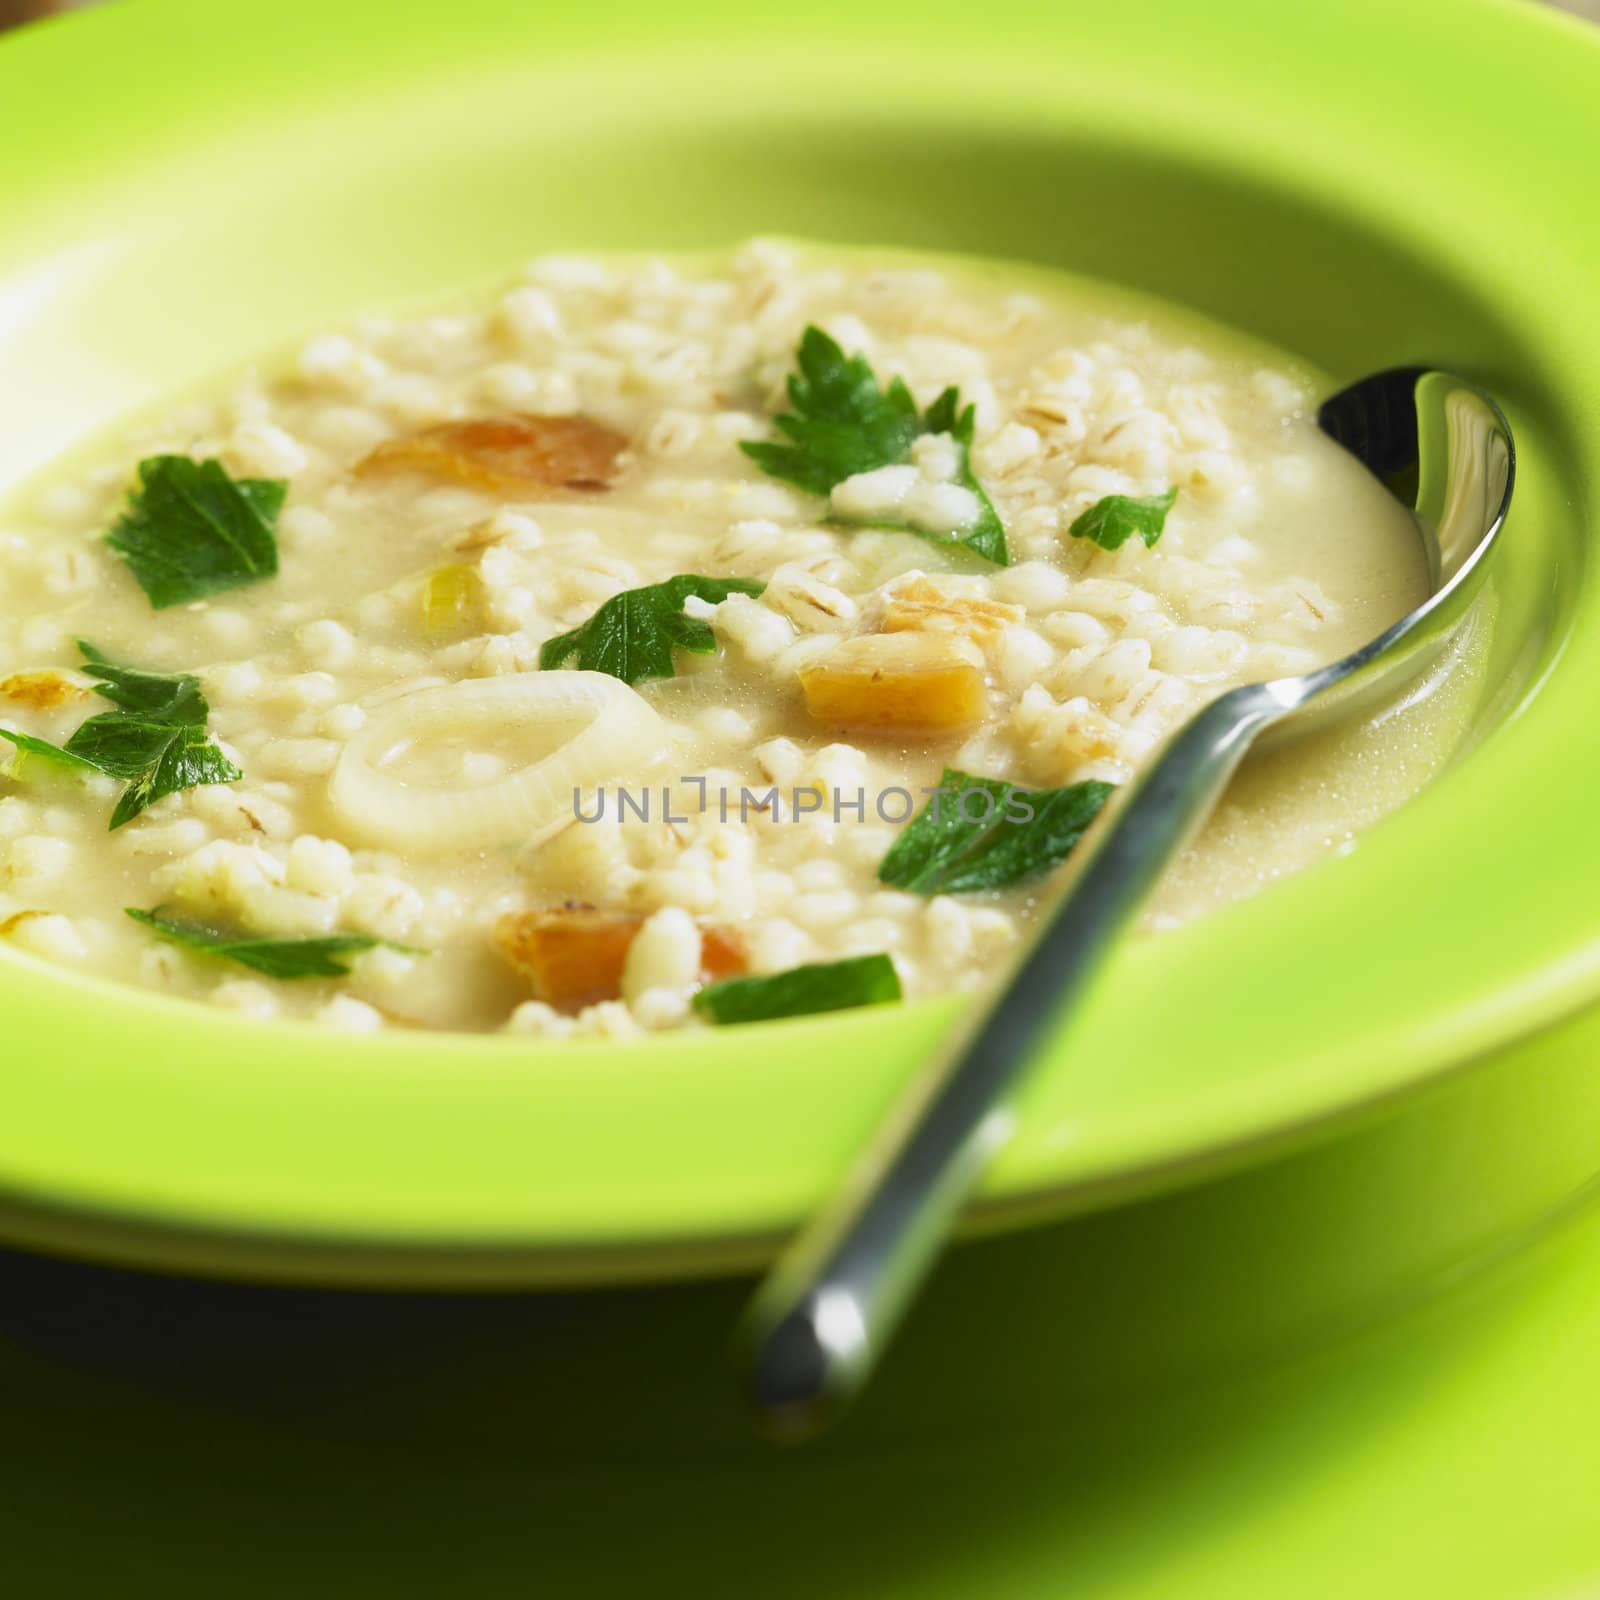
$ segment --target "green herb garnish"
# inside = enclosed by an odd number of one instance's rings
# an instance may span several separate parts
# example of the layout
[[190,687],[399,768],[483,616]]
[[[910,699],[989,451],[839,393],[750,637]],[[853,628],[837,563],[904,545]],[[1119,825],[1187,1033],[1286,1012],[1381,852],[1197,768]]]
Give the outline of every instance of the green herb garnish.
[[60,747],[38,738],[0,727],[0,737],[10,741],[16,748],[18,755],[13,758],[6,770],[8,775],[15,776],[20,769],[22,756],[30,754],[39,756],[59,764],[98,770],[93,763]]
[[77,645],[84,658],[83,671],[101,680],[96,691],[126,713],[145,720],[186,725],[203,725],[209,713],[209,707],[201,691],[198,679],[189,674],[161,674],[114,663],[94,646],[80,639]]
[[1066,859],[1116,786],[1091,779],[1058,789],[1033,790],[947,768],[928,805],[911,821],[879,865],[879,880],[924,896],[1008,887],[1049,872]]
[[234,961],[270,977],[288,980],[347,976],[351,968],[339,958],[373,949],[386,941],[363,935],[340,935],[287,939],[241,938],[225,934],[199,924],[171,919],[155,912],[126,907],[127,915],[173,942],[219,958]]
[[140,488],[131,493],[127,509],[105,539],[122,558],[156,610],[188,602],[274,576],[279,568],[275,526],[289,487],[284,480],[232,479],[219,462],[165,454],[139,462]]
[[739,977],[711,985],[696,993],[693,1002],[695,1009],[719,1025],[819,1013],[900,1000],[902,992],[896,969],[888,955],[874,954],[830,963],[807,965],[768,976]]
[[1074,519],[1068,531],[1071,536],[1089,539],[1106,550],[1116,551],[1131,537],[1140,537],[1148,548],[1153,547],[1164,529],[1165,520],[1177,497],[1177,488],[1173,487],[1163,494],[1143,498],[1116,494],[1106,495]]
[[753,580],[679,575],[661,583],[622,592],[608,600],[580,627],[543,643],[538,661],[542,671],[562,667],[575,654],[579,670],[604,672],[627,683],[674,676],[674,649],[706,654],[717,648],[710,624],[687,615],[682,607],[690,595],[714,604],[734,593],[760,595],[765,585]]
[[101,680],[96,691],[119,709],[89,717],[63,746],[0,728],[0,734],[20,751],[95,769],[128,782],[112,813],[109,828],[115,831],[162,797],[197,786],[236,781],[244,775],[204,734],[209,707],[195,676],[158,674],[113,663],[88,642],[80,640],[84,671]]
[[740,448],[768,474],[821,497],[854,475],[909,461],[914,440],[926,434],[949,433],[958,447],[961,465],[955,481],[977,497],[981,514],[973,526],[953,536],[933,534],[905,523],[883,524],[946,544],[957,544],[1000,566],[1009,562],[1004,528],[996,511],[972,473],[968,459],[975,427],[975,406],[962,407],[956,387],[947,388],[921,415],[905,383],[898,376],[883,390],[864,356],[846,357],[838,343],[816,326],[806,327],[797,355],[798,371],[787,380],[792,411],[774,417],[775,426],[790,442],[742,442]]

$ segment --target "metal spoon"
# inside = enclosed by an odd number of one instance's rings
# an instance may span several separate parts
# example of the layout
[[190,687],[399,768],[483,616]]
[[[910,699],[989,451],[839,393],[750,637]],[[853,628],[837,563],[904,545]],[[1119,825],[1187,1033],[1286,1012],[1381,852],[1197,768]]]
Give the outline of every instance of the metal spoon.
[[823,1423],[864,1385],[981,1170],[1014,1130],[1009,1100],[1043,1031],[1071,1013],[1103,959],[1175,855],[1209,814],[1249,747],[1266,729],[1292,721],[1296,727],[1392,694],[1434,659],[1477,595],[1512,493],[1515,456],[1509,425],[1491,397],[1449,373],[1410,368],[1381,372],[1337,393],[1319,409],[1318,424],[1413,507],[1430,564],[1428,600],[1359,650],[1309,674],[1237,687],[1194,715],[1141,777],[1125,787],[1075,853],[1066,891],[1038,928],[1007,982],[969,1018],[899,1101],[828,1204],[790,1246],[754,1298],[744,1328],[754,1402],[775,1433],[803,1435]]

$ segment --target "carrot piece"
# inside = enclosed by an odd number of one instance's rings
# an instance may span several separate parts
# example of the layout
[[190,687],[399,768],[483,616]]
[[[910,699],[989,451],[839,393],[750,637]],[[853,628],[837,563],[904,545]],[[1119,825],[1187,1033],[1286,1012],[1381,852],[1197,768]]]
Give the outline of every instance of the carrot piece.
[[628,950],[642,925],[643,917],[580,906],[564,907],[507,914],[498,921],[491,936],[496,949],[518,974],[528,980],[535,997],[564,1013],[573,1014],[593,1004],[617,998]]
[[726,930],[715,927],[702,929],[701,968],[703,981],[710,983],[741,975],[747,970],[748,961],[747,953],[739,940]]
[[957,634],[916,632],[858,636],[844,641],[799,673],[808,712],[815,721],[845,727],[886,732],[935,733],[968,727],[982,719],[986,704],[982,654],[972,642]]
[[[589,1006],[619,997],[628,952],[645,919],[642,915],[603,910],[590,906],[576,904],[504,915],[493,928],[492,945],[516,972],[528,981],[536,998],[564,1013],[574,1014]],[[729,931],[714,927],[701,930],[702,981],[713,982],[745,972],[748,959],[741,942]]]
[[446,422],[428,426],[409,436],[380,445],[356,466],[356,474],[363,477],[388,472],[414,472],[495,492],[513,494],[533,488],[595,490],[607,488],[627,440],[614,430],[583,416],[525,416]]

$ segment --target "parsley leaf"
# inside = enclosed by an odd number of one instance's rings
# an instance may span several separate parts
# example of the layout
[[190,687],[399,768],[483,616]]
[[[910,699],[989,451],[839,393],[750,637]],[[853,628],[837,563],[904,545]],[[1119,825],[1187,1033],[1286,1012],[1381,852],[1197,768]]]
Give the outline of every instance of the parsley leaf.
[[957,444],[960,466],[954,481],[977,497],[981,513],[974,524],[955,535],[936,534],[908,523],[873,523],[915,533],[936,543],[957,544],[1000,566],[1009,562],[1003,523],[970,469],[969,454],[975,428],[975,406],[962,407],[956,387],[947,388],[921,415],[904,381],[897,377],[883,390],[863,355],[846,357],[838,343],[816,326],[806,327],[797,355],[798,370],[787,381],[792,412],[777,415],[775,425],[789,442],[742,442],[740,449],[764,471],[807,492],[823,496],[854,475],[910,461],[913,441],[925,434],[949,434]]
[[218,748],[206,741],[202,730],[155,724],[114,729],[109,726],[110,713],[105,726],[96,729],[87,724],[68,742],[67,753],[81,756],[110,775],[130,779],[114,808],[109,823],[110,831],[116,831],[163,797],[191,788],[235,781],[244,775]]
[[708,986],[695,994],[693,1008],[720,1025],[831,1011],[900,1000],[902,992],[896,969],[887,954],[876,954],[830,963],[807,965],[769,976],[740,977]]
[[910,391],[898,376],[883,391],[864,356],[846,357],[838,343],[815,325],[806,327],[797,355],[798,372],[791,374],[786,385],[793,411],[776,416],[775,425],[791,443],[743,442],[740,449],[768,473],[814,494],[826,496],[834,486],[851,476],[908,459],[912,442],[925,430]]
[[351,968],[339,958],[372,949],[386,941],[363,935],[343,935],[286,939],[236,938],[199,924],[171,919],[155,912],[126,907],[126,914],[168,940],[222,959],[232,960],[272,978],[293,979],[347,976]]
[[157,610],[275,576],[279,566],[274,526],[289,489],[285,480],[232,479],[218,461],[163,454],[139,462],[140,487],[130,495],[128,506],[105,540],[122,558]]
[[0,733],[22,752],[89,767],[128,782],[109,819],[114,832],[162,797],[194,787],[234,781],[244,776],[204,734],[209,708],[195,676],[158,674],[115,664],[88,642],[79,640],[86,672],[102,680],[96,691],[119,709],[88,718],[62,747],[25,735],[0,729]]
[[579,670],[604,672],[627,683],[674,676],[674,648],[704,654],[713,652],[717,645],[710,624],[684,614],[684,601],[692,595],[714,604],[734,593],[760,595],[765,585],[753,580],[679,575],[661,583],[622,592],[608,600],[579,628],[544,642],[538,662],[542,670],[558,669],[576,654]]
[[947,768],[927,806],[909,824],[878,866],[879,880],[924,896],[1007,887],[1047,873],[1066,859],[1116,786],[1091,779],[1058,789],[1033,790]]
[[96,691],[123,711],[155,721],[203,726],[210,711],[195,676],[160,674],[121,665],[113,662],[87,641],[78,640],[78,647],[84,659],[82,671],[102,681]]
[[5,770],[9,776],[15,776],[20,769],[20,758],[29,754],[41,756],[56,763],[93,769],[95,764],[60,747],[38,738],[0,727],[0,737],[9,741],[15,746],[18,753]]
[[1070,536],[1087,538],[1108,551],[1118,550],[1132,535],[1142,538],[1147,548],[1153,547],[1164,529],[1165,520],[1177,497],[1178,489],[1174,487],[1160,495],[1140,498],[1117,494],[1106,495],[1078,516],[1068,529]]

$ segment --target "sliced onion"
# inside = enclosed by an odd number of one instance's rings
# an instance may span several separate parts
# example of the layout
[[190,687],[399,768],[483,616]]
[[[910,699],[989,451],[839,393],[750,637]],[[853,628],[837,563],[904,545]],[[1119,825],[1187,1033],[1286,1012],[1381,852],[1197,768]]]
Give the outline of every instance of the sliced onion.
[[[347,745],[331,777],[330,799],[349,831],[363,841],[409,854],[539,843],[575,819],[574,795],[591,792],[602,783],[644,771],[666,752],[669,736],[659,716],[635,691],[616,678],[595,672],[553,671],[475,679],[417,690],[379,705]],[[545,751],[511,773],[480,785],[431,785],[409,782],[383,769],[384,758],[404,746],[425,745],[430,736],[461,738],[479,730],[491,733],[502,746],[524,729],[531,749]]]

